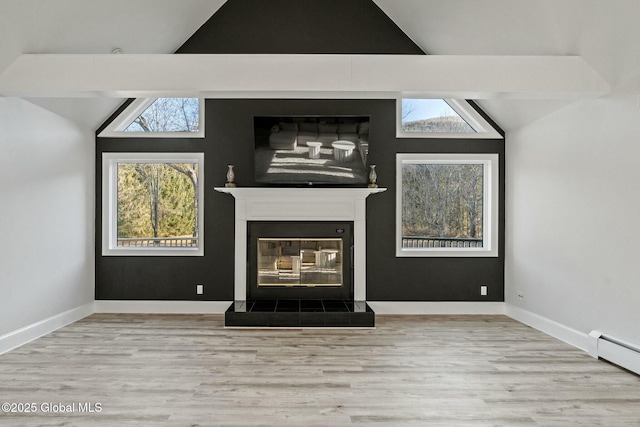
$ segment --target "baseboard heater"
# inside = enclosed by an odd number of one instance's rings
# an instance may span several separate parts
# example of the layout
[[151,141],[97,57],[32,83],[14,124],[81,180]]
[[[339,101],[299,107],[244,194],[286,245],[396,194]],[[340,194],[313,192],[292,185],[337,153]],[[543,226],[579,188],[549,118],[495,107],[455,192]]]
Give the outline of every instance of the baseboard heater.
[[610,336],[594,329],[589,335],[590,341],[589,350],[589,354],[594,357],[603,359],[626,369],[640,375],[640,347]]

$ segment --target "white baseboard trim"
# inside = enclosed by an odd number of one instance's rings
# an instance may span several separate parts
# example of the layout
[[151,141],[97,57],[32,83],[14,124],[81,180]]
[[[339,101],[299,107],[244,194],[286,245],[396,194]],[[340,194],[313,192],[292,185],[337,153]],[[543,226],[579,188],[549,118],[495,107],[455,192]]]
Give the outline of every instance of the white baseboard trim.
[[588,353],[591,342],[591,340],[587,334],[574,329],[547,318],[507,303],[505,303],[505,314],[513,319],[549,335]]
[[42,320],[19,329],[0,336],[0,355],[28,343],[67,325],[75,322],[94,313],[94,302],[86,304]]
[[141,301],[119,300],[95,300],[94,305],[95,313],[129,313],[152,314],[224,314],[233,301]]
[[[233,301],[140,301],[118,300],[98,300],[48,318],[6,334],[0,337],[0,355],[94,313],[130,313],[153,314],[223,314]],[[367,302],[378,315],[392,314],[401,315],[505,315],[515,320],[538,330],[588,353],[593,340],[587,334],[516,306],[502,302],[423,302],[369,301]]]
[[382,315],[386,314],[409,315],[469,315],[473,314],[478,315],[482,314],[487,315],[493,315],[504,314],[504,302],[432,302],[410,301],[367,301],[367,304],[373,309],[376,314]]

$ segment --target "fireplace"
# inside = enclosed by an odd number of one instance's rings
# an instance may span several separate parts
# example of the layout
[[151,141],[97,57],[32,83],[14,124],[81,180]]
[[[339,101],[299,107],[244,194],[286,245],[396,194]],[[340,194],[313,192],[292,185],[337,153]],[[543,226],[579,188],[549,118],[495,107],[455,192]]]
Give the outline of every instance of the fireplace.
[[[332,188],[216,187],[216,191],[231,194],[235,199],[234,302],[225,314],[225,326],[254,327],[374,327],[375,315],[366,302],[366,198],[372,194],[383,192],[386,188]],[[254,227],[269,223],[267,233],[253,239]],[[311,280],[301,273],[325,274],[324,279]],[[297,227],[304,224],[304,229]]]
[[247,298],[253,300],[353,300],[353,273],[351,260],[353,247],[353,222],[296,221],[292,222],[287,221],[267,222],[248,222]]

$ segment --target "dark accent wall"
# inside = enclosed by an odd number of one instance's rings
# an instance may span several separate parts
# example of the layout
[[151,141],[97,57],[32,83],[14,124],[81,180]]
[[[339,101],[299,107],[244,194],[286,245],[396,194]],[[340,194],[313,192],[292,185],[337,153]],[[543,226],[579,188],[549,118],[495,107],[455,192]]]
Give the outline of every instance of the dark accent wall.
[[[234,199],[229,195],[216,192],[212,187],[224,185],[227,164],[235,164],[236,181],[239,186],[258,186],[254,181],[254,116],[319,115],[348,115],[371,116],[369,161],[377,166],[379,186],[388,188],[386,192],[370,196],[367,201],[367,299],[391,301],[504,301],[504,140],[424,139],[398,139],[395,135],[396,100],[240,100],[213,99],[206,101],[206,137],[202,139],[165,139],[97,138],[96,225],[96,299],[203,300],[231,300],[233,295],[234,233]],[[500,199],[499,256],[495,258],[395,258],[395,155],[400,152],[495,153],[500,154]],[[142,152],[151,151],[192,151],[205,153],[205,257],[102,257],[100,253],[101,243],[101,160],[102,152]],[[205,293],[201,296],[195,294],[195,283],[205,283]],[[490,288],[487,296],[480,296],[479,288],[482,283]]]
[[178,49],[175,53],[258,54],[425,54],[372,0],[228,0],[193,36]]
[[[235,149],[232,145],[221,144],[218,138],[192,139],[102,138],[97,139],[96,160],[96,299],[167,300],[187,300],[192,299],[215,300],[233,300],[233,262],[228,260],[233,258],[233,243],[234,209],[232,204],[216,203],[213,187],[224,182],[226,165],[219,162]],[[205,152],[204,182],[205,188],[204,214],[205,257],[101,256],[102,240],[102,186],[102,154],[106,152]],[[203,295],[195,295],[196,283],[206,284]]]
[[[234,202],[231,196],[214,191],[212,187],[224,185],[227,164],[234,164],[238,186],[254,186],[254,116],[321,115],[354,115],[371,117],[369,162],[377,165],[380,186],[389,188],[386,192],[369,197],[367,209],[367,287],[369,300],[426,301],[502,301],[504,297],[504,140],[395,139],[396,100],[231,100],[217,99],[206,101],[206,137],[202,139],[97,138],[96,175],[96,299],[169,300],[229,300],[233,299],[234,243]],[[499,258],[395,258],[395,154],[399,152],[431,152],[500,153],[500,203]],[[120,152],[189,151],[205,153],[205,257],[101,257],[101,156],[103,152]],[[425,54],[372,0],[229,0],[175,53],[358,54]],[[205,283],[204,295],[195,295],[195,283]],[[480,297],[479,284],[486,284],[490,291],[486,297]],[[115,118],[120,109],[107,122]]]

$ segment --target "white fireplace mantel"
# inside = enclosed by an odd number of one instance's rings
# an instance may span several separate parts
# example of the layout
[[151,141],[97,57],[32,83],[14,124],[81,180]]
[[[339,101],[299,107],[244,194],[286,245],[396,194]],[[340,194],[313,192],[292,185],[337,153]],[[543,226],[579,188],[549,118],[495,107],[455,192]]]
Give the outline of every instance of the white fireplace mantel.
[[285,188],[263,187],[215,187],[216,191],[231,194],[235,199],[235,225],[234,298],[236,302],[246,301],[247,271],[247,221],[354,221],[354,301],[366,301],[366,198],[371,194],[383,192],[387,188]]

